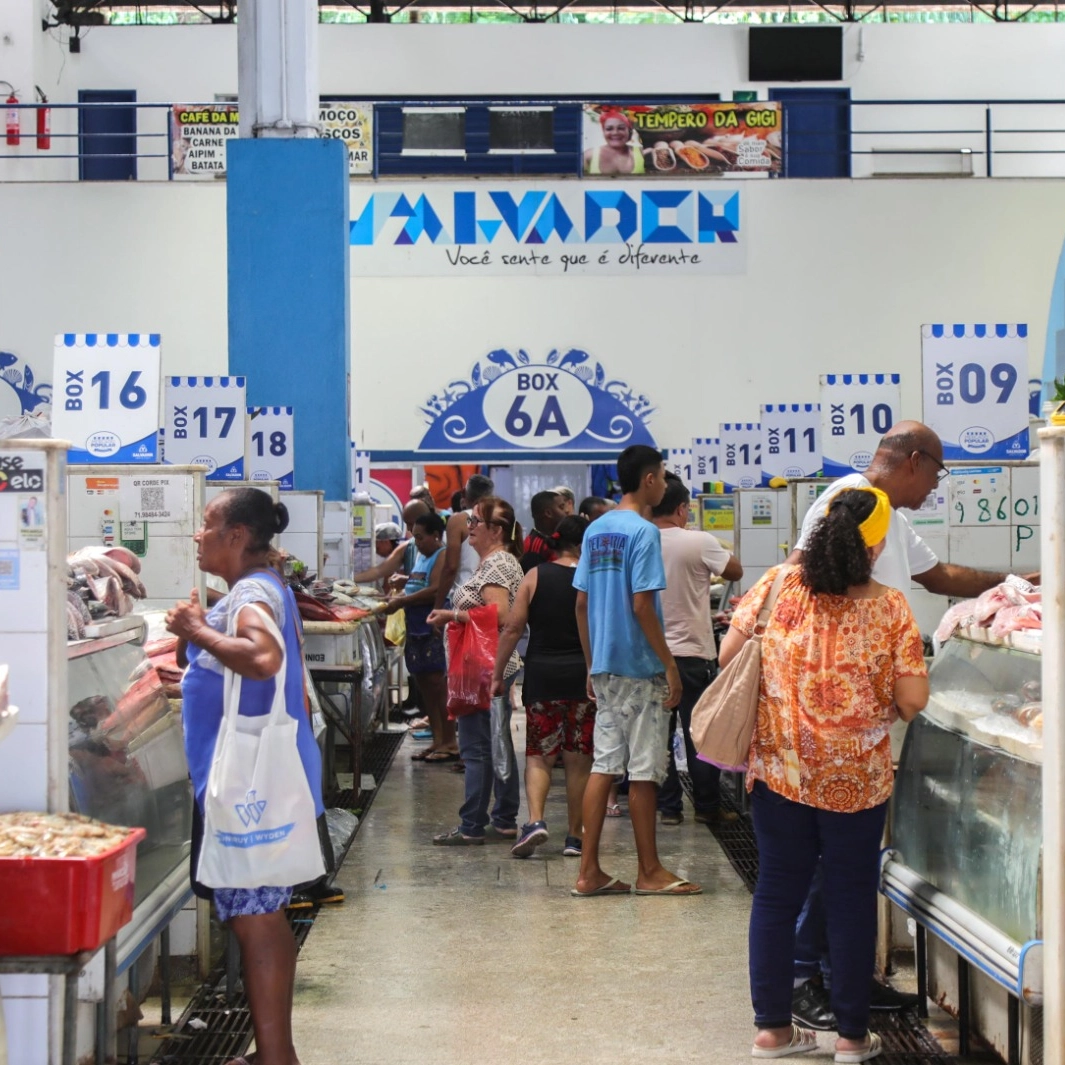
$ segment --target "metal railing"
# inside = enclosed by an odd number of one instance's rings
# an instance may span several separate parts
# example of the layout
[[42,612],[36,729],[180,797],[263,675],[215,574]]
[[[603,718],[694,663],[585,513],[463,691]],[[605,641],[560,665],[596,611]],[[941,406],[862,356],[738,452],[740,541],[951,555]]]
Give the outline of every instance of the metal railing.
[[[829,98],[784,101],[784,177],[1065,177],[1065,99],[979,100],[842,100]],[[0,136],[0,182],[103,180],[174,181],[171,103],[52,103],[7,105],[8,112],[18,116],[18,143]],[[116,117],[134,115],[130,129],[100,129],[98,120],[109,114]],[[51,122],[48,143],[38,137],[38,115],[46,107]],[[374,177],[389,177],[387,166],[381,167],[375,152]],[[576,106],[570,100],[558,102],[559,108]]]

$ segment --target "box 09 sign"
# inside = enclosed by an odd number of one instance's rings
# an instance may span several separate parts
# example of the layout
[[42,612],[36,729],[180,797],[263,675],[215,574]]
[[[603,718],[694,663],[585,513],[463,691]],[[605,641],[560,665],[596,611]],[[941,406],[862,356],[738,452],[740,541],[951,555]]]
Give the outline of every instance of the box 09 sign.
[[255,481],[278,481],[280,490],[292,490],[294,486],[294,422],[293,407],[248,407],[245,435],[245,467],[248,479]]
[[242,377],[220,377],[188,378],[172,377],[167,379],[165,390],[164,460],[168,465],[206,465],[208,480],[239,481],[244,480],[244,466],[246,399],[246,379]]
[[158,463],[159,457],[161,366],[160,334],[63,334],[56,337],[54,370],[53,435],[73,442],[67,458],[70,463]]
[[945,459],[1025,459],[1029,453],[1027,369],[1027,325],[951,325],[934,324],[922,326],[924,420],[941,437]]
[[823,471],[826,478],[864,472],[870,464],[880,440],[897,421],[901,403],[900,376],[896,374],[830,374],[821,376],[821,443],[823,455]]

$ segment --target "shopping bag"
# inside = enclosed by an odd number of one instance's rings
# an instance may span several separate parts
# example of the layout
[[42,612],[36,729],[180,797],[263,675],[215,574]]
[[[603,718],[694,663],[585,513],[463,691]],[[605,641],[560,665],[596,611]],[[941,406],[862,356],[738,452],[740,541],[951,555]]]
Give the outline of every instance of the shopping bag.
[[[287,713],[285,702],[286,659],[283,639],[271,617],[252,604],[282,649],[282,665],[276,677],[274,700],[268,715],[251,717],[238,714],[242,677],[227,668],[224,674],[224,710],[204,799],[204,837],[196,875],[197,880],[209,888],[245,888],[291,886],[316,879],[326,872],[318,836],[314,799],[297,748],[298,721]],[[234,635],[237,614],[233,614],[229,635]]]
[[495,656],[498,645],[498,612],[495,604],[473,608],[468,611],[469,620],[466,624],[450,623],[447,628],[448,650],[448,670],[447,677],[448,697],[447,708],[452,718],[489,709]]
[[406,635],[406,614],[404,610],[397,610],[388,616],[384,630],[384,637],[385,641],[395,647],[399,647],[404,644]]
[[764,601],[756,622],[754,634],[745,643],[738,654],[721,671],[700,697],[692,711],[690,730],[692,742],[700,758],[725,770],[738,772],[746,770],[757,718],[761,669],[761,639],[788,567],[781,567]]
[[510,728],[510,704],[509,695],[492,697],[490,706],[491,720],[491,756],[494,775],[503,782],[507,781],[513,771],[514,752]]

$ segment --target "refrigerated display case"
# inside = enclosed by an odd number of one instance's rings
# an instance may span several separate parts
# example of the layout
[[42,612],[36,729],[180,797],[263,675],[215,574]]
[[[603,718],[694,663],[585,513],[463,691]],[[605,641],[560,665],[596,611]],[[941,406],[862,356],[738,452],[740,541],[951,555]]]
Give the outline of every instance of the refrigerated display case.
[[[882,865],[882,892],[918,924],[918,975],[922,991],[958,1009],[964,1032],[968,1031],[971,989],[996,985],[1007,992],[1008,1028],[1001,1050],[1012,1061],[1020,1061],[1019,1046],[1032,1046],[1032,1039],[1021,1039],[1019,1003],[1038,1008],[1042,1001],[1042,733],[1041,662],[1037,638],[1015,633],[1011,642],[988,643],[974,631],[970,636],[955,636],[945,645],[931,667],[929,706],[908,728],[894,789],[892,842]],[[958,965],[946,986],[924,965],[924,929],[957,955]],[[986,1018],[992,1011],[980,1007],[973,1014]],[[1023,1023],[1031,1024],[1031,1012],[1026,1010]],[[994,1046],[1000,1041],[982,1032]],[[977,973],[992,982],[980,984]]]
[[68,645],[68,699],[69,809],[112,824],[144,827],[146,834],[137,851],[137,871],[134,918],[119,935],[118,952],[119,970],[158,934],[185,902],[190,892],[188,876],[193,801],[183,743],[180,708],[165,697],[160,679],[143,651],[144,625]]

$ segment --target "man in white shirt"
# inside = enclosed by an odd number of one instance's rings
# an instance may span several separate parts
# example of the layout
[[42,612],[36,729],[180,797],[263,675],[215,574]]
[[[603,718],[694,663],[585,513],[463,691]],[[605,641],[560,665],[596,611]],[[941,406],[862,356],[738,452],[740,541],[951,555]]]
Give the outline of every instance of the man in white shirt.
[[[894,508],[918,509],[936,485],[950,474],[942,462],[942,443],[933,430],[919,422],[907,421],[896,424],[882,439],[865,474],[853,474],[834,480],[806,514],[796,547],[787,561],[795,565],[801,562],[803,544],[816,523],[823,517],[833,496],[843,489],[870,486],[884,490]],[[915,533],[905,515],[893,510],[884,550],[873,567],[872,576],[882,584],[908,593],[914,580],[932,593],[970,599],[1005,580],[1007,573],[980,570],[940,561],[930,547]],[[822,1030],[834,1030],[836,1021],[829,1004],[830,973],[824,929],[824,910],[818,870],[796,928],[795,989],[793,997],[793,1018],[802,1025]],[[871,1009],[885,1011],[898,1010],[916,1003],[916,996],[900,994],[874,980]],[[1027,574],[1028,578],[1037,582],[1039,574]]]
[[682,680],[682,698],[671,716],[669,755],[666,779],[659,791],[657,803],[662,823],[674,825],[683,822],[683,794],[677,772],[672,741],[679,716],[683,731],[697,823],[708,824],[736,819],[736,815],[720,811],[720,769],[698,758],[690,736],[691,715],[696,702],[717,673],[716,650],[711,621],[709,590],[712,576],[721,576],[728,580],[738,580],[744,572],[740,563],[712,534],[687,528],[691,492],[675,474],[666,473],[666,490],[661,503],[652,510],[652,521],[660,529],[662,555],[666,576],[666,589],[660,593],[667,647],[675,658]]

